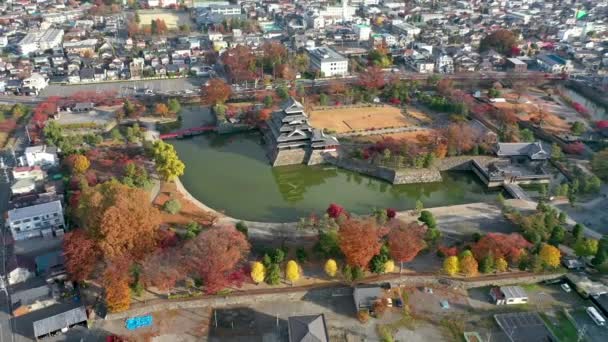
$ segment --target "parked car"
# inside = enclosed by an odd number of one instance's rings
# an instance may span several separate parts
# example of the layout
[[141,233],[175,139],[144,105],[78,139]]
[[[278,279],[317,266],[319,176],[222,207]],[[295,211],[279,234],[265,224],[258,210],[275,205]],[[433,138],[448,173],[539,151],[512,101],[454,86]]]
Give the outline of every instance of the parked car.
[[571,292],[571,287],[566,283],[561,284],[560,286],[563,290],[563,291],[567,293]]

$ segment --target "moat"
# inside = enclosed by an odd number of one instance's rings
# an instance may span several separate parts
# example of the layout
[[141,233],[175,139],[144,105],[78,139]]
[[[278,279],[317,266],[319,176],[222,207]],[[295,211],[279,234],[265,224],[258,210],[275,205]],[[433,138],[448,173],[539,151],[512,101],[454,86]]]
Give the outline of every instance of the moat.
[[[444,182],[407,185],[392,185],[386,182],[327,165],[313,166],[296,165],[272,168],[267,158],[260,133],[249,132],[226,135],[212,133],[181,140],[170,140],[186,165],[186,172],[180,179],[188,191],[196,198],[208,206],[233,217],[246,220],[275,222],[292,221],[312,213],[322,213],[330,203],[338,203],[353,213],[362,214],[369,213],[375,208],[392,208],[403,210],[414,208],[416,200],[420,199],[426,207],[460,204],[493,200],[498,192],[489,190],[471,172],[448,172],[443,175]],[[210,113],[204,108],[185,108],[182,112],[182,127],[191,127],[210,122]]]

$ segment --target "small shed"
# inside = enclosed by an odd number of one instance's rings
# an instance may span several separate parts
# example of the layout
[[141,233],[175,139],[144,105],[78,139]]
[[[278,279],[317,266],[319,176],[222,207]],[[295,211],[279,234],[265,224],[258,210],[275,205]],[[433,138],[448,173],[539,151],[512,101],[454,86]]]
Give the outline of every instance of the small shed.
[[381,287],[377,286],[363,286],[359,287],[355,287],[353,292],[353,296],[355,307],[357,311],[361,309],[367,309],[371,308],[376,300],[382,296],[382,291]]
[[86,326],[87,320],[86,310],[83,305],[79,307],[75,308],[56,315],[33,322],[34,335],[37,341],[40,338],[61,330],[63,329],[70,328],[76,325],[82,325]]
[[493,287],[490,291],[490,296],[493,302],[497,305],[503,305],[520,304],[524,304],[528,302],[528,297],[523,288],[519,286],[504,286],[502,287]]

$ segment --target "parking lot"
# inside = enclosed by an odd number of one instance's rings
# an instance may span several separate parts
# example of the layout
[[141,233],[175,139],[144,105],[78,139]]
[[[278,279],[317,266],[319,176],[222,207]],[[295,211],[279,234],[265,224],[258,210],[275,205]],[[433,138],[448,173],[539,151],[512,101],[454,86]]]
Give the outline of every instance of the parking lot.
[[574,320],[576,324],[576,327],[579,332],[584,332],[585,338],[587,342],[603,342],[608,341],[608,330],[605,326],[603,327],[597,325],[589,316],[586,312],[584,308],[580,308],[582,309],[569,310],[570,315]]

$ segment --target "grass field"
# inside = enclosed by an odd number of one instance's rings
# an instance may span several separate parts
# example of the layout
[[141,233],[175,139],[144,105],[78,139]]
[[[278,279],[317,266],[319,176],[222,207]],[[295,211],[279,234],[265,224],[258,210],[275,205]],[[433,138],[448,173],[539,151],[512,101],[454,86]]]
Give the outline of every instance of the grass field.
[[562,312],[557,312],[556,318],[552,319],[548,317],[545,313],[541,313],[541,317],[545,322],[547,326],[554,334],[559,340],[564,342],[571,341],[577,341],[578,337],[578,333],[576,327],[567,319],[566,315]]
[[325,128],[340,133],[355,131],[393,127],[400,127],[409,126],[410,122],[402,115],[400,109],[395,107],[387,106],[383,107],[340,108],[326,110],[313,110],[310,114],[310,122],[313,127],[318,128]]
[[151,21],[158,19],[164,20],[169,30],[177,29],[181,25],[190,25],[192,28],[192,23],[189,15],[187,12],[172,10],[137,10],[140,20],[140,27],[144,26],[151,25]]

